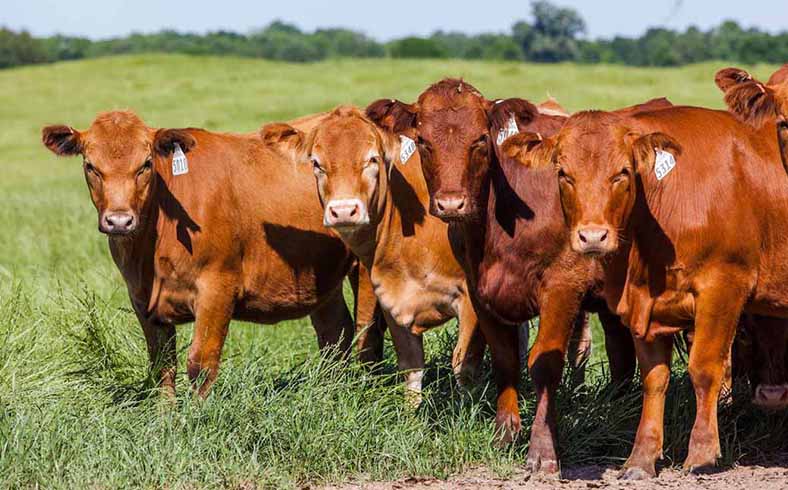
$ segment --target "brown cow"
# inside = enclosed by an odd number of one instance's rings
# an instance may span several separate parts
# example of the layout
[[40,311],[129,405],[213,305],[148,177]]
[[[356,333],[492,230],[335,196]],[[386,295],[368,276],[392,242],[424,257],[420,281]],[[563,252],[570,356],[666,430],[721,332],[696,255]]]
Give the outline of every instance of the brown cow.
[[[294,165],[264,144],[258,133],[246,135],[220,134],[198,129],[150,129],[133,112],[101,113],[85,132],[64,125],[43,128],[43,143],[57,155],[83,155],[85,176],[98,216],[99,231],[108,235],[109,249],[127,284],[130,300],[146,336],[152,367],[156,366],[165,395],[174,396],[176,364],[175,325],[195,320],[194,335],[188,357],[188,375],[201,396],[205,396],[217,376],[222,348],[231,318],[269,324],[310,314],[321,348],[338,344],[342,350],[348,350],[353,334],[353,324],[342,294],[342,282],[353,261],[351,253],[336,236],[325,230],[321,223],[322,211],[308,188],[313,178],[309,170]],[[175,174],[175,154],[179,145],[187,160],[183,173]],[[362,324],[371,321],[371,307],[361,312]],[[206,378],[197,386],[201,372]]]
[[788,317],[787,267],[788,245],[782,238],[788,228],[788,176],[782,167],[775,126],[752,129],[726,112],[690,107],[675,107],[623,117],[608,112],[590,111],[573,115],[555,137],[543,138],[529,133],[504,144],[504,151],[516,150],[523,164],[556,174],[573,250],[601,259],[605,269],[605,294],[608,304],[633,331],[644,390],[643,412],[632,452],[625,465],[624,478],[642,478],[655,474],[655,461],[662,453],[664,400],[669,378],[672,340],[670,334],[688,328],[694,329],[694,345],[690,352],[688,370],[695,388],[697,411],[684,468],[694,470],[714,465],[720,453],[716,402],[741,311],[776,317]]
[[[747,375],[754,389],[753,403],[771,409],[788,409],[788,321],[759,317],[746,321],[741,331],[741,341],[734,346],[739,351],[736,359],[744,365],[737,371]],[[758,128],[767,125],[776,126],[784,164],[788,168],[788,78],[788,63],[774,73],[765,84],[756,80],[746,71],[736,68],[727,68],[716,72],[715,81],[724,94],[730,112],[744,122]]]
[[[352,107],[339,107],[306,134],[286,124],[272,124],[263,129],[264,139],[284,154],[292,155],[300,166],[314,172],[319,200],[324,208],[324,224],[337,232],[370,271],[373,287],[386,317],[398,356],[398,367],[406,373],[406,386],[413,401],[419,402],[424,361],[421,333],[454,317],[459,317],[460,334],[453,358],[455,371],[459,379],[473,378],[484,351],[485,344],[477,329],[477,317],[468,294],[463,271],[455,256],[456,241],[451,239],[448,226],[425,213],[428,199],[417,154],[405,162],[399,163],[400,140],[381,131],[358,110]],[[494,341],[491,345],[495,363],[499,352]]]
[[[570,249],[554,178],[546,172],[526,172],[511,156],[500,153],[497,142],[502,140],[513,120],[517,126],[509,131],[537,131],[547,135],[557,132],[566,120],[565,116],[551,112],[546,114],[523,99],[487,100],[471,85],[461,80],[447,79],[430,86],[413,105],[391,100],[381,100],[369,106],[367,113],[383,127],[418,141],[430,197],[430,213],[449,222],[457,222],[463,236],[466,249],[465,261],[469,282],[484,309],[506,324],[516,324],[540,315],[540,330],[529,357],[529,367],[537,392],[537,411],[532,428],[527,465],[531,471],[556,472],[558,468],[555,419],[555,391],[559,383],[573,322],[582,323],[584,315],[579,313],[580,306],[599,313],[604,325],[613,380],[618,384],[631,379],[634,373],[634,348],[629,334],[598,297],[584,292],[600,287],[602,272],[598,266]],[[653,107],[670,106],[666,99],[652,102]]]

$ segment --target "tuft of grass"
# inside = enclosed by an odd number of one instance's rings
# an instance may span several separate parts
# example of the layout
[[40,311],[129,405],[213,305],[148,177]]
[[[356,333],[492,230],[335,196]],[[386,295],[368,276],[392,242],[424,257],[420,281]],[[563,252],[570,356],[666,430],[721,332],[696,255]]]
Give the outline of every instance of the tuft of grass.
[[[178,328],[179,375],[177,399],[173,405],[160,401],[147,374],[147,356],[142,332],[130,308],[124,284],[108,253],[105,238],[96,232],[96,216],[86,191],[78,159],[56,159],[40,144],[40,127],[58,122],[84,129],[99,110],[134,108],[151,126],[199,126],[226,131],[250,131],[267,122],[288,119],[347,103],[363,105],[383,96],[413,101],[424,87],[444,76],[463,76],[490,97],[520,96],[538,101],[551,94],[570,110],[619,107],[666,95],[674,102],[722,107],[722,99],[712,81],[719,62],[667,69],[432,60],[334,60],[302,66],[258,60],[174,55],[142,55],[105,58],[0,71],[0,163],[4,173],[0,186],[0,334],[0,488],[88,488],[220,488],[245,486],[294,487],[312,483],[395,479],[406,476],[447,476],[481,464],[504,476],[524,461],[534,405],[534,391],[526,372],[522,379],[524,436],[507,448],[494,447],[495,388],[486,358],[483,379],[470,393],[457,388],[451,370],[451,351],[457,336],[455,323],[427,334],[424,403],[415,411],[404,403],[392,346],[387,343],[380,375],[373,375],[353,362],[330,361],[318,354],[313,330],[306,319],[270,327],[233,322],[224,350],[222,370],[211,396],[204,402],[193,401],[183,369],[192,326]],[[620,463],[630,450],[640,411],[640,392],[635,388],[616,397],[609,387],[601,331],[594,318],[594,349],[585,385],[563,385],[559,393],[559,443],[564,465]],[[751,408],[746,386],[736,386],[732,403],[719,411],[725,465],[764,457],[786,448],[788,426],[785,414],[767,414]],[[666,455],[668,464],[681,461],[693,420],[694,395],[679,361],[671,382],[666,413]],[[757,66],[748,68],[762,77],[775,67]]]

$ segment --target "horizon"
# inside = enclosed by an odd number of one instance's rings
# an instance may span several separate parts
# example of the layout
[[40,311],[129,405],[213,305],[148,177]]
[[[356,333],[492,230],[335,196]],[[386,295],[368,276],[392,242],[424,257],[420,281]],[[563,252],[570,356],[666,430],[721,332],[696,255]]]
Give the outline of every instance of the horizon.
[[[329,4],[315,1],[301,1],[298,5],[313,5],[311,9],[301,9],[294,13],[291,5],[244,5],[244,0],[225,0],[219,9],[213,5],[207,8],[183,10],[184,0],[160,4],[153,0],[102,2],[98,0],[78,0],[66,4],[52,0],[31,0],[23,4],[17,3],[0,13],[0,26],[19,31],[23,29],[40,38],[60,34],[98,40],[122,37],[133,33],[146,34],[168,30],[184,33],[204,34],[208,32],[227,31],[246,34],[262,28],[277,20],[294,25],[306,33],[318,29],[343,28],[361,32],[374,39],[383,42],[410,36],[427,36],[436,31],[459,32],[471,35],[482,33],[507,33],[518,20],[530,20],[530,4],[509,0],[501,0],[495,3],[504,14],[493,12],[487,16],[471,15],[468,10],[480,8],[470,2],[454,2],[455,10],[447,11],[436,4],[424,5],[414,0],[402,0],[394,10],[381,17],[380,9],[358,0],[344,0]],[[776,9],[766,0],[755,0],[745,3],[731,0],[686,2],[682,0],[666,0],[644,4],[629,3],[619,6],[615,0],[600,0],[592,5],[581,0],[561,0],[553,2],[556,6],[576,9],[587,25],[584,39],[609,39],[617,36],[628,37],[640,36],[653,26],[682,31],[693,25],[705,31],[727,20],[735,21],[744,28],[756,27],[769,33],[784,32],[788,23],[788,9]],[[266,10],[258,17],[258,9]],[[151,10],[160,14],[151,17]],[[517,3],[516,8],[505,8]]]

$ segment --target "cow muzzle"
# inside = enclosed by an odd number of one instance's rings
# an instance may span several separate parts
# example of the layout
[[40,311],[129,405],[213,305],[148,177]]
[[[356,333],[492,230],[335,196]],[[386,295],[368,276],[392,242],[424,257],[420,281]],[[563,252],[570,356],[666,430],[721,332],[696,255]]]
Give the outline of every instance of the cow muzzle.
[[325,209],[323,222],[326,227],[333,228],[353,228],[364,225],[369,224],[369,216],[367,208],[363,201],[357,198],[349,199],[337,199],[329,201],[326,205]]
[[774,385],[759,384],[756,389],[754,394],[753,403],[760,407],[771,410],[781,410],[788,409],[788,384]]
[[615,251],[617,244],[615,233],[607,227],[601,226],[584,226],[582,227],[577,227],[573,235],[571,242],[575,251],[589,255],[604,255]]
[[431,214],[447,222],[460,221],[466,218],[470,215],[470,207],[468,197],[463,193],[446,193],[444,194],[436,194],[433,200],[433,204],[430,210]]
[[110,235],[127,235],[135,231],[138,225],[138,220],[134,213],[126,211],[113,211],[109,212],[105,212],[100,219],[99,230],[103,233]]

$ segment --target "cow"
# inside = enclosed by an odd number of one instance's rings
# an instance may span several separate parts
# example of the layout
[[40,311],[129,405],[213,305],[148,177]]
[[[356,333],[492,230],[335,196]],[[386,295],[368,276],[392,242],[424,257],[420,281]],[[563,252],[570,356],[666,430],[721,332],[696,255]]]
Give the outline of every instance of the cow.
[[573,250],[598,260],[605,269],[604,294],[608,305],[632,331],[643,384],[643,409],[633,448],[621,476],[636,479],[655,476],[655,463],[662,453],[664,400],[669,380],[673,334],[691,328],[694,337],[687,367],[696,393],[697,409],[684,469],[695,472],[715,465],[720,454],[717,402],[741,312],[781,318],[788,316],[788,293],[783,286],[788,278],[788,244],[782,238],[788,228],[788,178],[781,161],[775,124],[755,129],[724,111],[680,106],[626,116],[600,111],[585,111],[571,116],[557,135],[545,137],[535,133],[523,133],[505,141],[503,151],[516,154],[521,163],[535,172],[550,172],[557,181]]
[[[400,144],[397,138],[380,130],[357,107],[339,106],[310,131],[305,132],[286,124],[272,124],[263,128],[263,139],[274,149],[293,158],[297,164],[315,174],[309,187],[323,207],[323,224],[337,233],[370,272],[371,282],[387,322],[398,358],[398,368],[405,373],[408,398],[415,404],[420,404],[424,361],[422,333],[455,317],[459,318],[459,339],[453,355],[453,367],[459,381],[466,383],[476,378],[486,345],[477,325],[482,323],[469,296],[464,273],[457,259],[457,243],[446,224],[430,216],[426,211],[428,198],[417,153],[400,163]],[[494,363],[499,363],[499,346],[494,338],[490,344]],[[518,340],[515,336],[510,342],[516,346]]]
[[[788,341],[788,321],[755,316],[744,323],[734,348],[739,350],[736,360],[742,365],[737,371],[748,378],[754,390],[752,403],[770,409],[788,409]],[[726,104],[733,115],[756,129],[767,125],[776,126],[784,166],[788,164],[788,74],[788,63],[779,69],[764,83],[757,80],[744,70],[732,67],[719,70],[715,76],[715,83],[725,95]]]
[[[265,145],[259,134],[222,134],[199,129],[158,129],[149,127],[130,110],[100,113],[87,130],[80,131],[65,125],[46,126],[42,131],[43,145],[59,156],[82,156],[85,180],[98,215],[98,230],[107,236],[110,252],[126,283],[131,303],[145,335],[152,369],[165,397],[174,397],[176,370],[175,325],[196,321],[186,371],[198,396],[206,397],[218,373],[222,348],[231,318],[267,324],[310,315],[321,349],[337,346],[342,353],[348,351],[353,335],[353,322],[342,295],[342,283],[355,258],[338,237],[322,226],[322,210],[307,188],[313,177],[310,171],[294,165]],[[371,324],[375,301],[365,271],[356,271],[354,284],[361,283],[362,295],[358,302],[360,325]],[[382,335],[370,327],[373,342],[382,342]],[[382,347],[372,346],[368,355],[379,356]]]
[[[366,110],[370,118],[387,130],[417,141],[429,193],[431,214],[458,227],[464,239],[466,255],[464,261],[469,282],[483,309],[505,325],[515,325],[540,315],[539,332],[527,363],[537,391],[537,409],[532,429],[526,467],[533,472],[556,473],[559,467],[556,446],[555,397],[573,324],[581,326],[585,316],[579,308],[598,312],[605,329],[607,349],[613,381],[619,385],[634,376],[634,348],[629,334],[606,308],[599,294],[585,294],[600,288],[602,272],[598,265],[570,249],[559,201],[557,185],[551,175],[525,171],[511,156],[501,153],[499,145],[507,135],[521,131],[537,131],[546,135],[557,133],[567,118],[561,111],[546,111],[522,99],[488,100],[474,87],[463,80],[445,79],[427,88],[412,105],[388,98],[374,102]],[[671,104],[667,100],[653,101],[654,108]]]

